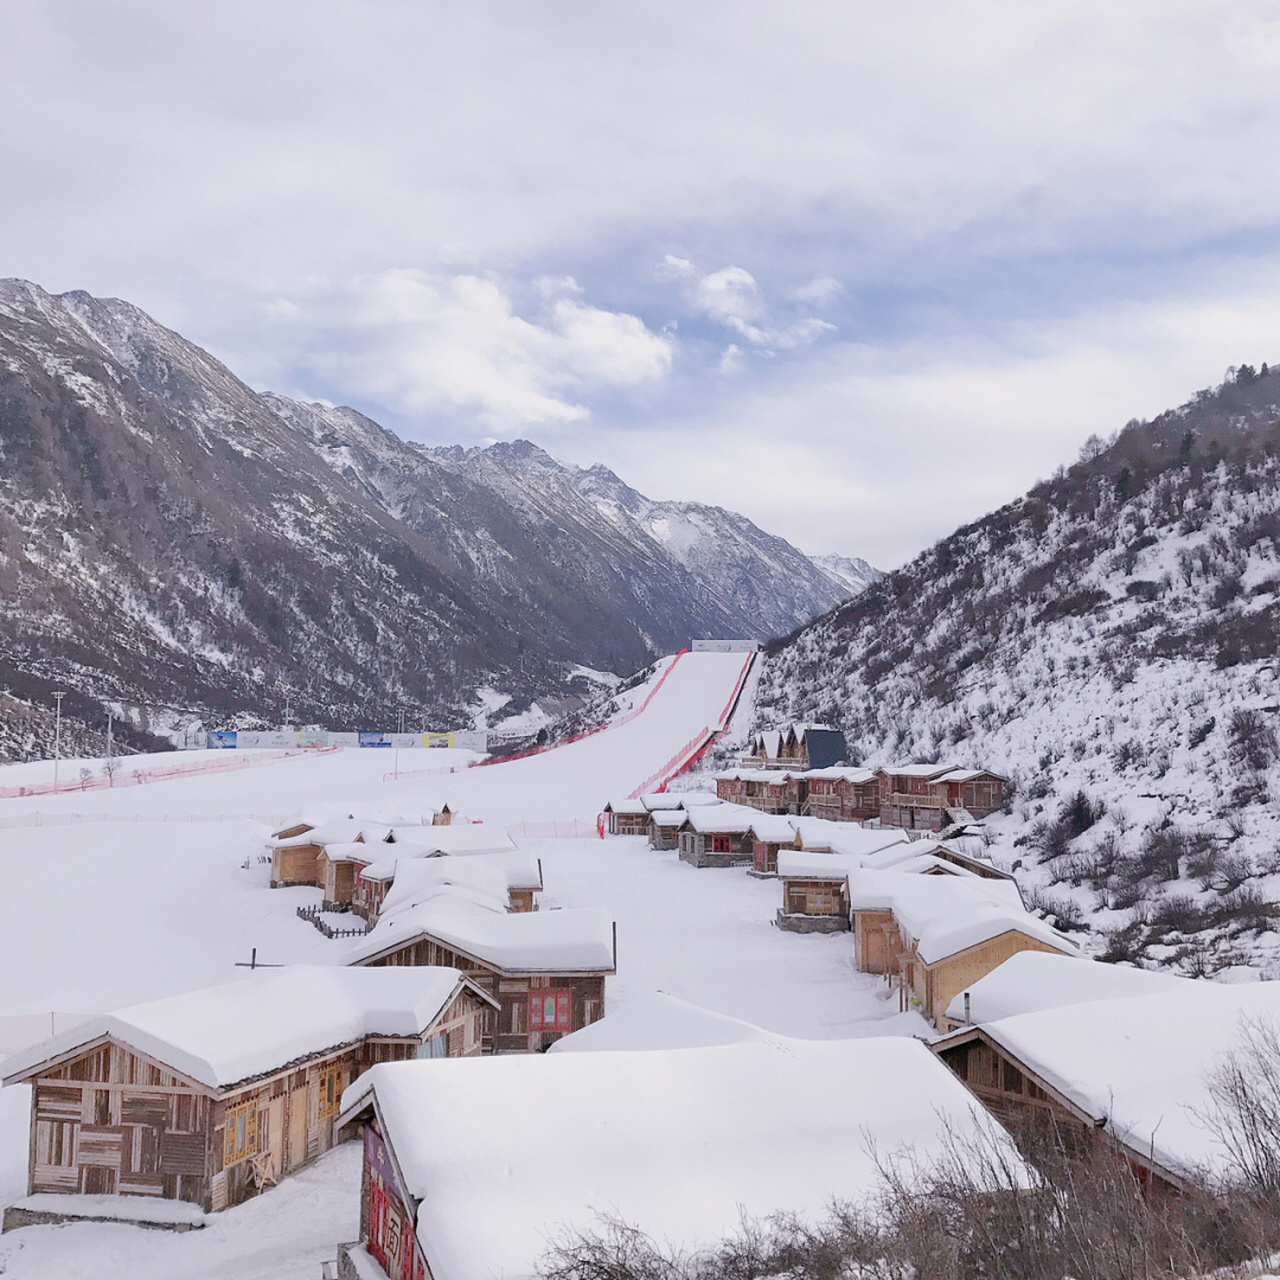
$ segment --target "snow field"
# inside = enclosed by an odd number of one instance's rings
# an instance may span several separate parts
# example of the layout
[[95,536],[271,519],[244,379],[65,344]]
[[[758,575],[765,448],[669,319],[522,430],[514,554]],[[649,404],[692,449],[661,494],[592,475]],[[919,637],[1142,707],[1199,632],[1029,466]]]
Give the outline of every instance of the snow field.
[[[32,1015],[96,1013],[233,979],[255,946],[262,962],[340,964],[351,940],[327,939],[295,914],[297,906],[319,902],[319,888],[268,889],[267,841],[272,825],[304,810],[413,813],[429,802],[443,802],[493,823],[594,816],[610,797],[626,795],[701,727],[715,724],[741,673],[744,654],[690,654],[682,658],[643,714],[625,725],[528,759],[421,779],[383,782],[396,754],[389,750],[348,751],[281,761],[250,769],[108,791],[6,800],[0,811],[0,1027],[32,1027]],[[880,979],[854,972],[850,935],[790,936],[773,927],[780,886],[737,870],[696,870],[634,838],[518,841],[544,864],[540,909],[598,907],[618,924],[618,974],[606,984],[611,1012],[659,990],[788,1036],[828,1039],[869,1034],[924,1034],[927,1028],[917,1013],[900,1014]],[[206,1230],[179,1235],[101,1224],[23,1229],[0,1239],[0,1273],[8,1277],[248,1280],[315,1275],[340,1242],[357,1236],[360,1149],[346,1145],[257,1200],[215,1216]],[[25,1194],[29,1090],[0,1089],[0,1205]],[[431,761],[466,764],[471,753],[440,750]],[[39,812],[55,825],[33,825]],[[633,691],[637,707],[649,690]]]

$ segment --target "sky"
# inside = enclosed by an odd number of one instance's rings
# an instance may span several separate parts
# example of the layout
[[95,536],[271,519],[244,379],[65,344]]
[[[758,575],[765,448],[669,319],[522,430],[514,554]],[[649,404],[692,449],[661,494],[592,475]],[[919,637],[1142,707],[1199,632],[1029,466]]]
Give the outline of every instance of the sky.
[[1280,360],[1280,17],[1275,3],[1112,0],[830,2],[489,0],[182,0],[0,0],[0,274],[128,299],[214,353],[253,387],[355,406],[406,437],[439,444],[528,438],[572,463],[605,463],[649,496],[724,504],[811,553],[842,553],[891,568],[1075,459],[1083,440],[1181,403],[1236,364]]

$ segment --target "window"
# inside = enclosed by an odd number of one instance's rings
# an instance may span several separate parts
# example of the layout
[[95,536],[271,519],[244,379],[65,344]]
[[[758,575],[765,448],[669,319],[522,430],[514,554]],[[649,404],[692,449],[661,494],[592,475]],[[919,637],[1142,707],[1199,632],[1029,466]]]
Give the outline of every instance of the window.
[[571,1008],[570,995],[567,990],[541,990],[531,992],[529,998],[529,1031],[545,1030],[566,1031],[571,1030]]
[[224,1145],[224,1166],[230,1166],[257,1154],[257,1111],[255,1102],[251,1101],[230,1108],[226,1111]]
[[712,836],[712,853],[726,853],[730,852],[730,837],[726,834]]
[[429,1038],[418,1047],[416,1057],[420,1059],[433,1059],[447,1057],[447,1038],[445,1033],[441,1032]]
[[321,1069],[319,1081],[319,1104],[318,1119],[325,1119],[339,1112],[342,1089],[342,1064],[334,1064]]

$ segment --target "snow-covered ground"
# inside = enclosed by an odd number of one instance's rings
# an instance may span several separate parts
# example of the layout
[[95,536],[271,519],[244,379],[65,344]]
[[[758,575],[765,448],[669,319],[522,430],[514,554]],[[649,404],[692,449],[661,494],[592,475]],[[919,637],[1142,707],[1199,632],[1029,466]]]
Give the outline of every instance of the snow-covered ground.
[[[106,791],[0,800],[0,1047],[32,1034],[50,1014],[83,1015],[230,979],[252,951],[272,962],[340,963],[350,940],[327,940],[295,913],[320,898],[320,889],[269,889],[265,842],[274,822],[316,807],[411,813],[436,800],[494,823],[594,816],[610,796],[625,796],[722,711],[742,670],[743,654],[691,654],[682,659],[642,714],[625,725],[528,759],[452,773],[383,781],[394,766],[394,751],[355,750],[269,763],[253,768]],[[671,853],[653,853],[642,838],[521,840],[544,864],[542,907],[602,907],[618,924],[618,974],[607,982],[607,1006],[614,1011],[656,989],[786,1035],[817,1038],[926,1032],[918,1014],[900,1015],[880,979],[854,972],[850,935],[790,935],[773,928],[779,887],[738,870],[693,870]],[[319,1261],[356,1235],[359,1152],[342,1148],[258,1200],[216,1216],[208,1229],[183,1235],[98,1224],[24,1229],[0,1238],[0,1273],[6,1277],[155,1277],[317,1277]],[[29,1098],[26,1088],[0,1089],[0,1205],[24,1194]],[[466,765],[470,753],[430,751],[430,765]],[[643,686],[627,696],[639,707],[651,690]]]

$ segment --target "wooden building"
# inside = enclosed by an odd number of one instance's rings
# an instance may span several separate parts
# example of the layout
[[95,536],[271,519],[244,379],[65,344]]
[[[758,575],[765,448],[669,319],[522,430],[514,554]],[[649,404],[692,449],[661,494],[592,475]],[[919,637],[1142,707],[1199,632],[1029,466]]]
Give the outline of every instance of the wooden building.
[[341,1091],[372,1064],[407,1058],[478,1055],[497,1002],[457,970],[426,969],[396,974],[301,966],[257,971],[233,983],[143,1004],[100,1017],[7,1059],[2,1068],[4,1085],[26,1082],[33,1086],[28,1192],[146,1196],[190,1201],[213,1212],[263,1190],[331,1147]]
[[753,859],[750,835],[751,822],[758,816],[752,809],[718,804],[688,811],[688,820],[680,829],[678,843],[680,858],[697,868],[750,865]]
[[776,873],[779,850],[793,848],[798,840],[795,827],[787,817],[779,815],[766,815],[752,820],[749,835],[754,871],[762,876]]
[[1206,1119],[1216,1112],[1212,1080],[1230,1055],[1246,1047],[1250,1028],[1280,1025],[1280,982],[1262,982],[1237,986],[1201,981],[1150,994],[1082,1001],[1011,1016],[961,1029],[933,1044],[934,1052],[994,1114],[1013,1127],[1056,1125],[1096,1142],[1105,1142],[1129,1161],[1141,1182],[1160,1190],[1179,1190],[1207,1179],[1209,1185],[1228,1184],[1240,1176],[1229,1147]]
[[606,821],[606,829],[610,835],[648,835],[649,809],[641,798],[634,799],[614,800],[606,803],[603,811]]
[[809,770],[802,779],[806,789],[806,799],[803,812],[812,816],[833,821],[862,823],[880,817],[880,777],[874,770],[834,766],[829,768]]
[[774,769],[737,769],[716,775],[717,798],[726,803],[743,805],[770,814],[799,814],[803,810],[806,794],[806,785],[800,773]]
[[378,925],[348,953],[347,964],[362,966],[455,966],[496,1001],[500,1008],[487,1033],[486,1047],[497,1053],[540,1052],[563,1035],[591,1024],[605,1014],[605,977],[615,971],[615,934],[613,925],[597,911],[581,909],[515,914],[489,909],[463,896],[440,895],[398,914],[386,913]]
[[682,809],[657,809],[649,814],[648,834],[651,848],[661,851],[676,850],[679,846],[679,837],[688,820],[688,813]]
[[742,762],[745,767],[792,769],[799,772],[839,765],[847,758],[847,747],[842,731],[825,726],[792,726],[779,730],[772,730],[756,733]]
[[479,825],[452,829],[457,834],[466,833],[470,847],[455,843],[463,852],[450,853],[435,849],[396,846],[404,852],[384,852],[378,861],[357,867],[351,909],[371,926],[377,922],[387,902],[404,896],[394,891],[397,881],[405,891],[439,882],[466,883],[469,872],[464,864],[474,865],[480,878],[496,875],[505,883],[505,890],[495,890],[487,879],[483,889],[505,899],[506,910],[525,913],[536,909],[536,896],[543,888],[541,860],[522,850],[517,849],[501,829],[495,828],[491,836],[482,835],[484,828]]
[[[982,1105],[921,1044],[903,1036],[834,1041],[763,1041],[645,1052],[558,1053],[494,1059],[471,1071],[468,1064],[389,1064],[369,1072],[345,1098],[340,1124],[365,1131],[359,1239],[339,1248],[339,1275],[345,1280],[383,1275],[400,1280],[469,1280],[536,1275],[551,1231],[575,1234],[598,1229],[600,1207],[662,1239],[688,1245],[719,1239],[739,1222],[742,1212],[782,1212],[807,1221],[825,1216],[833,1199],[861,1203],[880,1186],[876,1154],[910,1147],[921,1162],[931,1162],[949,1133],[961,1154],[975,1148],[987,1127]],[[1012,1145],[997,1134],[998,1158],[1020,1163]],[[796,1119],[812,1108],[820,1113],[812,1122]]]
[[909,764],[878,770],[881,824],[905,829],[938,832],[950,827],[974,822],[1000,808],[1004,802],[1006,780],[986,770],[961,770],[944,764]]

